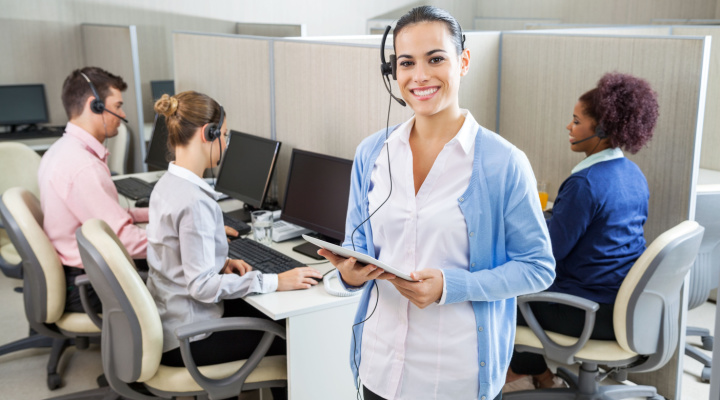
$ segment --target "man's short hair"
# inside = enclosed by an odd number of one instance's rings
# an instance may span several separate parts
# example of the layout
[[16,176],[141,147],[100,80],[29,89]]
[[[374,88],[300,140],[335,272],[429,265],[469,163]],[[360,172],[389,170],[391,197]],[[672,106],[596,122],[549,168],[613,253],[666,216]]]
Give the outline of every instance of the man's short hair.
[[121,77],[114,75],[109,72],[97,67],[83,67],[85,68],[75,70],[68,76],[64,82],[62,90],[62,102],[68,118],[71,119],[82,114],[85,103],[89,97],[94,96],[88,82],[82,77],[81,73],[83,73],[88,77],[95,87],[103,103],[110,94],[110,88],[114,88],[122,92],[127,89],[127,85]]

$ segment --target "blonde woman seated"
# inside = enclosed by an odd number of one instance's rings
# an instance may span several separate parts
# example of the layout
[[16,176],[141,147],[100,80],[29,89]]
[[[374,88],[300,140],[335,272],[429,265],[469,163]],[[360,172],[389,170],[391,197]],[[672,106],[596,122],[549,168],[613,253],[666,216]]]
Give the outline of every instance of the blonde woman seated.
[[[223,109],[215,100],[201,93],[186,91],[171,97],[165,95],[155,103],[155,111],[165,116],[168,130],[168,146],[175,150],[176,161],[169,165],[168,172],[157,183],[150,198],[149,219],[147,230],[149,275],[147,285],[159,311],[163,327],[163,350],[162,365],[184,366],[174,332],[177,327],[191,323],[225,317],[246,316],[266,318],[242,299],[246,294],[310,288],[322,277],[317,270],[307,267],[298,268],[279,274],[261,274],[244,261],[228,259],[228,247],[221,209],[217,202],[217,194],[202,178],[205,169],[217,165],[227,145],[228,133]],[[247,331],[224,331],[192,338],[190,347],[197,365],[217,364],[248,358],[259,342],[263,332]],[[285,354],[285,341],[276,338],[267,355]],[[286,398],[286,390],[273,390],[273,399]]]

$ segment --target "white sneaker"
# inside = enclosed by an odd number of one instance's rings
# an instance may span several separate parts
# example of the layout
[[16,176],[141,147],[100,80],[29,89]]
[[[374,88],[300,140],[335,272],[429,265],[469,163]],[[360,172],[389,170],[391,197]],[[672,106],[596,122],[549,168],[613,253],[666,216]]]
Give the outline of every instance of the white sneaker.
[[502,389],[502,393],[508,393],[517,391],[534,390],[535,388],[532,377],[528,375],[521,378],[511,382],[505,384]]

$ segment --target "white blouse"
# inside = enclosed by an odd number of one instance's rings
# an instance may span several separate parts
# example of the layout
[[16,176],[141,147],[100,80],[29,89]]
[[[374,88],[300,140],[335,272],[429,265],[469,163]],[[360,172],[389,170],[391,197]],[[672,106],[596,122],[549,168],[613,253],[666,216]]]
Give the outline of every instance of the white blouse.
[[[148,242],[147,259],[149,266],[147,286],[155,301],[163,325],[163,353],[180,346],[174,332],[177,327],[195,322],[221,318],[223,314],[222,299],[240,298],[250,293],[274,292],[277,288],[277,275],[252,271],[242,275],[221,273],[228,254],[228,245],[223,223],[222,211],[217,203],[218,194],[205,182],[191,171],[171,163],[166,174],[156,184],[151,195],[147,231]],[[200,334],[190,340],[197,340],[208,336]]]
[[[469,245],[465,219],[457,201],[469,186],[473,162],[475,140],[479,125],[467,110],[461,110],[466,120],[457,135],[447,143],[437,157],[428,175],[416,195],[413,176],[413,155],[408,141],[414,118],[397,128],[386,142],[374,166],[369,194],[369,213],[373,212],[386,199],[390,189],[387,152],[389,147],[392,173],[392,194],[389,201],[372,217],[371,223],[376,255],[379,260],[408,273],[426,268],[449,269],[469,269]],[[362,384],[379,396],[389,399],[476,399],[478,392],[478,358],[476,324],[471,302],[444,304],[445,290],[439,303],[420,309],[407,300],[388,281],[376,280],[379,296],[372,289],[367,315],[371,314],[377,302],[375,313],[364,323],[360,376]]]

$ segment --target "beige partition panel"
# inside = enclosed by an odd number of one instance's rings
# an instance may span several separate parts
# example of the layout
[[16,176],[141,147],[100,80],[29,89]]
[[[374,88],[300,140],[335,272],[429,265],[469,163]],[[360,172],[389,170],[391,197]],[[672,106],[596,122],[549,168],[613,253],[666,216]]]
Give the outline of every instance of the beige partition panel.
[[[227,114],[228,128],[267,138],[271,137],[271,118],[270,43],[267,39],[228,35],[216,35],[175,32],[174,37],[174,60],[176,93],[188,90],[194,90],[207,94],[223,105]],[[301,79],[302,75],[296,75],[294,79]]]
[[68,120],[61,102],[61,91],[64,80],[73,70],[83,66],[83,58],[80,46],[80,29],[73,24],[57,22],[0,19],[0,51],[3,61],[0,71],[0,85],[44,83],[49,115],[49,125],[64,125]]
[[303,24],[283,24],[261,23],[236,23],[236,33],[240,35],[246,35],[272,37],[300,37],[306,35],[306,26]]
[[[130,145],[128,157],[129,168],[127,170],[131,172],[141,172],[146,170],[145,159],[145,145],[143,123],[142,94],[140,88],[139,63],[137,47],[137,36],[135,26],[81,25],[82,49],[86,66],[97,66],[122,77],[129,87],[123,94],[124,105],[123,109],[129,122],[127,125],[130,132]],[[116,118],[107,113],[104,118]]]
[[[274,42],[276,123],[276,139],[282,142],[281,156],[276,171],[280,201],[283,197],[291,149],[296,148],[349,159],[353,158],[357,145],[366,137],[386,127],[389,97],[380,76],[379,46],[359,46],[299,41],[278,41]],[[409,108],[401,106],[393,100],[390,115],[390,125],[398,124],[408,119],[412,114]],[[393,81],[393,93],[399,97],[397,86]]]
[[584,34],[591,35],[615,35],[638,36],[663,36],[672,34],[672,27],[656,26],[591,26],[585,27],[574,25],[567,25],[560,24],[556,25],[528,25],[526,30],[540,30],[538,29],[551,30],[542,33]]
[[706,26],[702,27],[673,27],[672,33],[676,35],[712,36],[706,107],[703,130],[702,146],[700,164],[701,168],[703,168],[720,171],[720,27],[713,27]]
[[[653,140],[636,155],[625,154],[639,165],[647,178],[651,194],[649,216],[645,229],[648,241],[683,220],[694,217],[694,193],[698,153],[695,148],[701,126],[699,118],[704,106],[703,87],[706,83],[703,67],[706,45],[705,38],[641,37],[608,37],[509,33],[503,36],[501,70],[500,133],[527,154],[538,180],[548,182],[549,193],[554,197],[560,184],[569,176],[571,170],[585,155],[570,152],[566,125],[571,121],[573,108],[580,94],[594,87],[598,79],[606,72],[619,71],[633,74],[649,81],[658,94],[660,115]],[[676,356],[664,368],[651,374],[640,374],[632,377],[632,381],[654,385],[664,397],[679,399],[680,360]]]
[[554,19],[534,18],[530,17],[528,18],[475,18],[473,25],[474,30],[489,31],[525,30],[527,24],[538,24],[542,23],[553,24],[558,24],[562,22],[560,19]]
[[470,68],[467,75],[462,78],[459,94],[459,103],[462,108],[467,108],[481,125],[493,131],[497,130],[497,115],[499,107],[497,103],[499,72],[498,60],[500,53],[500,32],[465,32],[466,38],[465,46],[470,52]]

